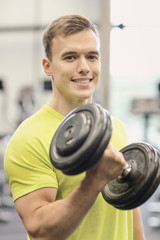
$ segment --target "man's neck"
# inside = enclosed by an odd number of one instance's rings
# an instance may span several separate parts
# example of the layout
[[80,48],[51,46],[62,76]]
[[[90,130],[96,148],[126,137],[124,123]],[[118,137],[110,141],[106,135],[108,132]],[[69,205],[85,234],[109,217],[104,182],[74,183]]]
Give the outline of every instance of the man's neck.
[[79,106],[87,104],[92,103],[92,98],[90,99],[80,100],[74,101],[76,100],[68,101],[64,100],[64,101],[59,100],[59,101],[53,97],[52,98],[48,104],[48,105],[56,111],[65,116],[71,111],[77,107],[79,107]]

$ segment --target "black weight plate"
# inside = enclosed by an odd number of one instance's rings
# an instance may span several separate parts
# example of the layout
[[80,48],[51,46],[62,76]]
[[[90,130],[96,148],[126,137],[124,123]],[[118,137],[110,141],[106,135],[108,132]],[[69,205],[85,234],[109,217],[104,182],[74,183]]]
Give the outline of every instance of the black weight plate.
[[87,119],[84,113],[80,112],[79,114],[74,114],[70,116],[69,121],[66,121],[65,124],[62,125],[58,132],[55,144],[56,144],[56,148],[59,155],[60,154],[62,156],[67,156],[75,152],[83,143],[87,137],[89,133],[90,129],[91,122],[89,120],[89,116]]
[[102,192],[104,198],[107,202],[111,204],[117,208],[125,210],[134,208],[138,206],[144,202],[150,196],[150,192],[148,192],[148,188],[150,187],[157,177],[159,162],[157,158],[154,153],[153,148],[149,144],[143,143],[135,143],[129,145],[121,150],[123,154],[126,161],[132,163],[133,169],[129,175],[123,179],[118,178],[111,181],[107,184]]
[[95,139],[98,143],[98,147],[94,150],[96,151],[92,151],[92,156],[91,154],[87,161],[83,162],[81,162],[83,163],[76,168],[68,170],[67,173],[69,175],[73,175],[78,174],[84,171],[85,171],[90,168],[99,160],[108,144],[110,140],[112,133],[112,121],[109,112],[104,109],[99,105],[96,106],[99,108],[101,116],[100,121],[103,121],[104,128],[103,133],[101,136],[101,137],[98,142],[96,138]]
[[150,181],[148,187],[144,193],[143,195],[139,195],[139,199],[137,198],[135,199],[135,203],[133,200],[133,203],[127,206],[126,205],[126,210],[128,209],[132,209],[138,207],[147,201],[152,195],[156,190],[158,188],[160,181],[160,153],[156,149],[151,146],[150,145],[151,151],[151,156],[149,156],[153,159],[155,159],[156,164],[157,162],[157,168],[156,166],[157,174],[155,171],[155,176],[154,176],[152,181]]
[[[97,105],[91,104],[86,104],[88,105],[81,106],[75,109],[67,115],[60,125],[55,134],[52,140],[50,147],[50,158],[53,165],[57,168],[63,171],[64,173],[69,174],[70,170],[74,175],[74,168],[76,172],[76,170],[91,157],[98,147],[99,142],[101,138],[104,134],[105,129],[104,124],[104,120],[100,111]],[[70,126],[74,128],[74,132],[73,129],[66,134],[71,135],[71,146],[64,146],[65,141],[59,139],[63,138],[63,133],[66,133],[70,127]],[[86,132],[82,134],[83,131],[82,126],[86,125],[82,121],[88,122],[89,127],[87,128]],[[73,120],[71,124],[71,119],[77,119],[78,123],[80,120],[80,127],[79,124],[74,124]],[[69,137],[67,135],[67,142],[68,144]],[[84,136],[82,141],[80,136]],[[78,135],[74,133],[78,133]]]

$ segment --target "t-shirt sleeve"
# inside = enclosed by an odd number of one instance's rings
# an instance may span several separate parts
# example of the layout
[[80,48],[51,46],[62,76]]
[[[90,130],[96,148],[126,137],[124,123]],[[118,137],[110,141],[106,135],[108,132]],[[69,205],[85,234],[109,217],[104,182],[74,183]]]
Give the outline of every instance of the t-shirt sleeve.
[[14,201],[19,198],[31,192],[41,188],[48,187],[52,187],[57,188],[58,186],[56,174],[56,171],[52,165],[49,159],[49,154],[48,145],[44,143],[40,139],[29,134],[22,134],[16,133],[12,138],[8,145],[5,156],[4,166],[12,192]]

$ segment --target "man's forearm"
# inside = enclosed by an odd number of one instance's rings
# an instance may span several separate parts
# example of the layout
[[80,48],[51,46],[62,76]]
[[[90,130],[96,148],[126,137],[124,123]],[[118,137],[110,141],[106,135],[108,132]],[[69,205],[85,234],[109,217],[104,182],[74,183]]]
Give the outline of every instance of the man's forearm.
[[140,213],[139,208],[137,208],[133,210],[133,234],[134,238],[132,239],[137,240],[145,240],[145,237],[143,227],[142,221]]

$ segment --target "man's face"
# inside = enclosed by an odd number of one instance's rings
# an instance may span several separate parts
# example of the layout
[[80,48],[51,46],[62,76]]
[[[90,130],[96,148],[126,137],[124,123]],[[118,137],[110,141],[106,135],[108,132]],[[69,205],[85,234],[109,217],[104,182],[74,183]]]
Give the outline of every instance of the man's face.
[[54,96],[60,101],[62,97],[66,101],[83,101],[88,100],[88,102],[91,102],[92,96],[98,81],[99,72],[100,70],[99,41],[94,33],[90,30],[85,30],[66,37],[58,36],[53,39],[52,44],[52,59],[50,62],[50,76],[52,76],[53,80]]

